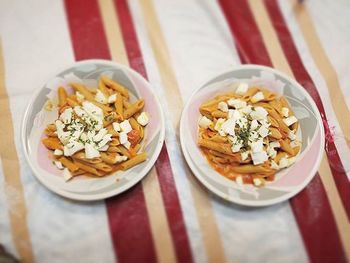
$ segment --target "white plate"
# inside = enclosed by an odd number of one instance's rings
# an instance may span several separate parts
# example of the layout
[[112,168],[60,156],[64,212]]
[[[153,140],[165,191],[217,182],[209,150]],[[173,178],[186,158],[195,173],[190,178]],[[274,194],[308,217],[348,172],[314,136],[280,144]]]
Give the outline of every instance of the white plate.
[[[311,180],[316,173],[320,163],[324,146],[324,133],[321,118],[318,110],[314,102],[308,93],[295,81],[282,73],[267,67],[255,65],[244,65],[215,77],[197,90],[188,101],[183,111],[180,126],[180,135],[182,148],[185,158],[196,177],[211,191],[224,199],[238,204],[250,206],[265,206],[275,204],[287,200],[302,190]],[[197,145],[198,133],[198,120],[200,116],[199,107],[202,103],[211,99],[216,95],[226,92],[235,90],[231,87],[243,81],[253,85],[258,85],[263,86],[287,98],[291,105],[295,115],[299,120],[301,133],[302,145],[301,153],[297,158],[297,162],[287,169],[282,170],[276,174],[276,179],[272,182],[267,183],[264,187],[259,188],[249,185],[239,186],[233,181],[228,179],[217,172],[210,166]]]
[[[85,60],[77,63],[61,71],[57,74],[49,81],[34,95],[27,108],[24,115],[21,132],[23,147],[26,158],[36,177],[39,181],[52,191],[65,197],[77,200],[87,201],[104,199],[119,194],[133,186],[145,176],[154,164],[160,153],[164,140],[164,119],[160,103],[151,86],[141,75],[129,68],[119,64],[110,61],[100,60]],[[142,98],[145,100],[145,111],[150,114],[150,121],[145,130],[145,137],[142,145],[143,149],[148,155],[148,160],[126,171],[120,171],[105,177],[99,178],[75,177],[70,182],[65,182],[62,176],[62,171],[56,168],[48,157],[48,150],[44,147],[40,141],[44,136],[43,132],[47,124],[52,123],[57,117],[57,109],[53,111],[48,111],[43,108],[49,96],[52,100],[57,100],[57,89],[59,85],[66,86],[69,91],[68,83],[76,81],[76,77],[83,80],[85,84],[90,87],[97,86],[97,80],[101,74],[107,75],[125,86],[131,94],[131,99]]]

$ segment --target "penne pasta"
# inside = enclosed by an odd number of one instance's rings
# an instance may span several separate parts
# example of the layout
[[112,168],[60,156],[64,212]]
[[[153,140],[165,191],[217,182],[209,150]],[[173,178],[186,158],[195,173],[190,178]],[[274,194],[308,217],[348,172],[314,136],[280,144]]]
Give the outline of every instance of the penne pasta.
[[70,170],[72,172],[76,172],[79,168],[78,166],[67,158],[63,156],[59,158],[59,160],[62,164],[64,166]]
[[58,90],[58,103],[59,107],[61,107],[65,105],[67,101],[66,102],[67,97],[67,93],[65,89],[63,87],[59,87]]
[[124,96],[125,98],[129,98],[128,90],[123,86],[121,84],[117,83],[114,81],[110,79],[106,76],[101,76],[101,79],[104,84],[110,88],[118,92]]
[[131,107],[126,108],[124,112],[124,119],[128,119],[134,115],[136,113],[142,110],[144,106],[144,101],[145,100],[141,99],[137,101],[133,104],[129,106]]
[[42,142],[45,146],[47,149],[52,150],[57,150],[55,149],[63,150],[63,146],[60,141],[57,137],[48,137],[50,138],[46,138],[42,140]]
[[142,162],[146,161],[147,157],[147,154],[145,153],[141,153],[130,159],[122,163],[121,164],[122,170],[125,170],[130,168]]

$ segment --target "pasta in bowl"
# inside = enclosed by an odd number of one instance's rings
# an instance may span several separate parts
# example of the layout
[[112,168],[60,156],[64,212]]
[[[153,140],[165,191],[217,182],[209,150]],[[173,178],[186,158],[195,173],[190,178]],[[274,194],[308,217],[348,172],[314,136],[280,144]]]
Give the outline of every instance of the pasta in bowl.
[[129,68],[119,64],[103,60],[89,60],[79,62],[61,71],[51,79],[34,95],[27,108],[22,123],[22,139],[25,156],[37,179],[52,191],[65,197],[77,200],[88,201],[102,199],[119,194],[133,186],[143,178],[153,166],[160,152],[164,139],[164,120],[162,111],[159,101],[150,85],[141,75]]
[[278,97],[276,93],[271,92],[265,88],[257,87],[250,87],[246,82],[240,82],[235,91],[215,96],[213,99],[202,104],[199,109],[201,116],[198,123],[199,127],[199,135],[198,144],[212,167],[226,178],[236,181],[239,185],[250,184],[260,187],[264,186],[266,181],[273,181],[277,171],[293,164],[301,148],[301,142],[297,139],[298,122],[287,100],[282,96]]
[[250,206],[264,206],[274,204],[286,200],[301,191],[315,175],[321,159],[324,140],[321,117],[314,102],[301,85],[282,73],[267,67],[255,65],[245,65],[219,75],[212,79],[195,91],[185,106],[181,117],[180,130],[181,147],[185,158],[193,173],[201,183],[211,191],[224,199],[238,204]]

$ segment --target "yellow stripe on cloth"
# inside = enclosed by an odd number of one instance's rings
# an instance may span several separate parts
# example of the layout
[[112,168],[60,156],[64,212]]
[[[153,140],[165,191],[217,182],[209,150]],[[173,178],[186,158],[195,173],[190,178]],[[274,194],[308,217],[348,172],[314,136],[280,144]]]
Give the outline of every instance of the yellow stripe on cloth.
[[7,200],[13,241],[21,261],[26,262],[34,262],[32,247],[27,224],[27,211],[22,184],[20,176],[20,166],[16,150],[14,138],[14,130],[11,115],[9,100],[5,85],[5,69],[1,43],[0,44],[0,117],[1,121],[0,130],[0,156],[2,164],[5,186],[5,193]]
[[[174,71],[171,65],[171,61],[169,53],[154,7],[152,0],[141,0],[139,2],[141,7],[148,36],[160,74],[162,83],[166,93],[167,100],[172,118],[173,127],[176,133],[178,133],[181,113],[183,106],[183,102],[175,75]],[[218,229],[208,194],[203,189],[194,179],[194,177],[188,167],[184,167],[187,178],[190,180],[190,186],[201,232],[209,262],[224,262],[226,261],[223,248]]]
[[[285,71],[289,73],[291,77],[293,77],[293,73],[283,52],[283,50],[276,33],[273,27],[265,6],[261,0],[249,0],[249,4],[261,33],[265,44],[273,65],[276,69]],[[347,221],[347,217],[334,181],[327,158],[323,157],[319,171],[320,177],[325,188],[330,205],[335,218],[337,228],[339,231],[340,237],[343,244],[348,260],[350,257],[350,246],[346,246],[346,244],[350,244],[350,224],[345,224]],[[266,42],[274,42],[269,44]]]
[[[154,242],[157,258],[159,262],[170,262],[168,263],[176,262],[176,258],[174,246],[166,214],[156,170],[153,167],[152,169],[142,182],[143,189],[150,225],[152,235]],[[116,8],[112,0],[99,0],[99,6],[110,52],[112,55],[112,59],[117,62],[127,66],[131,63],[129,63],[122,34],[117,15]]]
[[[294,14],[299,25],[299,28],[302,33],[306,43],[308,45],[309,51],[316,65],[320,72],[323,76],[328,88],[333,109],[338,120],[340,127],[342,131],[345,136],[350,136],[350,112],[347,106],[343,92],[340,86],[340,83],[335,70],[332,65],[323,48],[305,4],[299,4],[299,2],[295,0],[291,0],[293,7]],[[346,142],[350,150],[350,139],[347,139]]]

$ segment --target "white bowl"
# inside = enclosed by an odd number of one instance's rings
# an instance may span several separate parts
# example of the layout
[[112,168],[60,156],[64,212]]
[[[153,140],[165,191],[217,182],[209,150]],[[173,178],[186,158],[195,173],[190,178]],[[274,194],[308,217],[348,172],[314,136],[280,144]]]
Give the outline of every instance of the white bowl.
[[[302,190],[311,180],[316,173],[322,157],[324,146],[324,132],[320,114],[313,100],[303,87],[294,80],[280,72],[271,68],[257,65],[243,65],[215,77],[199,88],[191,97],[188,101],[183,111],[181,119],[180,128],[181,145],[185,158],[193,172],[200,182],[211,191],[226,200],[239,204],[249,206],[265,206],[275,204],[287,200]],[[231,85],[242,81],[252,84],[260,85],[287,98],[296,116],[299,120],[301,133],[302,145],[301,152],[298,156],[296,162],[291,166],[278,172],[274,181],[268,183],[263,187],[259,188],[249,185],[239,186],[233,181],[228,179],[217,172],[210,166],[197,145],[198,132],[199,106],[204,102],[209,100],[215,96],[226,91],[233,91]]]
[[[110,61],[100,60],[85,60],[77,63],[61,71],[57,74],[40,89],[36,93],[31,100],[25,112],[22,124],[22,130],[21,132],[23,147],[26,158],[36,177],[40,182],[52,191],[58,194],[71,199],[87,201],[103,199],[119,194],[133,186],[145,176],[154,164],[160,153],[164,140],[164,119],[161,106],[149,83],[140,75],[131,69],[122,65]],[[48,98],[55,100],[57,96],[57,89],[59,85],[66,85],[77,77],[81,79],[89,86],[97,86],[97,80],[101,74],[107,75],[125,86],[131,94],[131,99],[141,98],[145,99],[145,111],[151,115],[150,121],[145,130],[145,136],[142,147],[148,155],[148,159],[144,162],[126,171],[120,171],[110,175],[100,178],[96,178],[76,177],[72,180],[68,182],[63,181],[62,172],[52,165],[51,161],[48,157],[48,150],[42,145],[41,140],[44,136],[44,130],[47,124],[52,123],[57,117],[57,109],[50,111],[45,110],[44,106]]]

